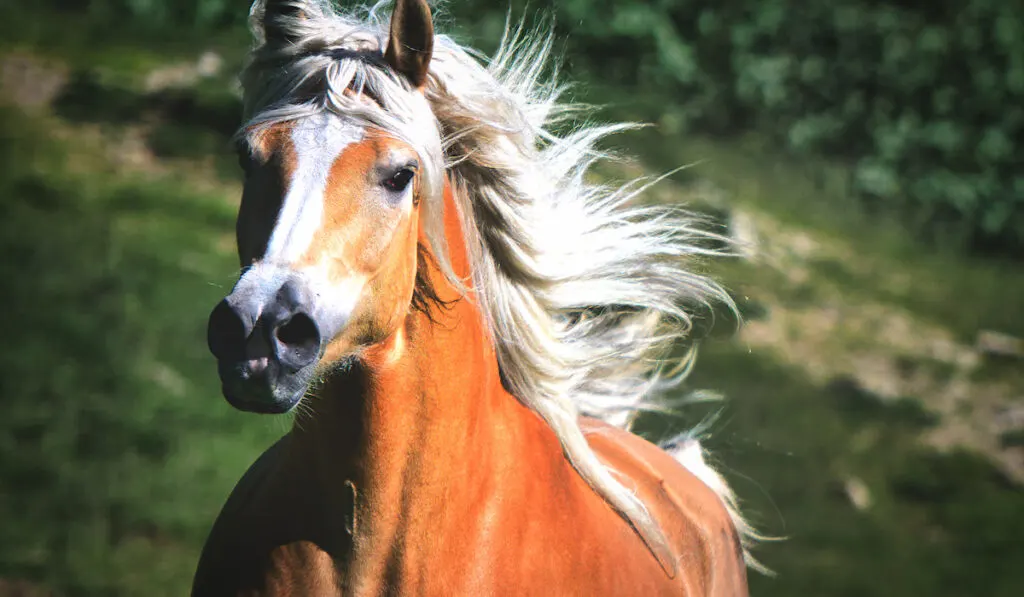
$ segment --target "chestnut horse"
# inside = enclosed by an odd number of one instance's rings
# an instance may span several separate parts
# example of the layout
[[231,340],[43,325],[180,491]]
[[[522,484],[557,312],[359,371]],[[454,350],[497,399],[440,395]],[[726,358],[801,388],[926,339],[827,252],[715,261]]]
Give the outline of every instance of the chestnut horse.
[[634,412],[658,406],[651,397],[677,378],[662,374],[674,343],[689,332],[691,306],[727,298],[717,285],[690,270],[690,256],[704,252],[691,221],[669,208],[632,205],[643,184],[614,188],[591,185],[583,175],[598,156],[593,143],[620,126],[580,127],[560,136],[547,127],[568,109],[557,102],[559,87],[539,80],[552,38],[511,33],[487,67],[447,36],[435,35],[426,0],[398,0],[388,26],[374,8],[360,16],[337,12],[327,0],[257,0],[250,15],[257,44],[242,78],[247,123],[239,135],[246,181],[236,229],[242,277],[209,318],[209,341],[228,401],[238,409],[262,413],[297,412],[293,429],[256,461],[235,488],[210,533],[194,580],[193,595],[746,595],[746,545],[751,536],[723,479],[704,463],[702,449],[690,433],[660,448],[626,431]]

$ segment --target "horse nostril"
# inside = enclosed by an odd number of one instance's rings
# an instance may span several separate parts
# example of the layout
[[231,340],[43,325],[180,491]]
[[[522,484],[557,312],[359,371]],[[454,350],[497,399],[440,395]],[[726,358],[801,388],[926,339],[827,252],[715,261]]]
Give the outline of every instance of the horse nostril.
[[301,368],[315,361],[318,356],[321,338],[315,322],[307,315],[303,313],[296,313],[287,321],[276,329],[274,333],[278,346],[278,358],[282,363]]
[[318,342],[319,336],[316,326],[312,320],[306,315],[300,313],[295,315],[287,322],[276,330],[277,339],[283,344],[288,345],[302,344],[306,343],[312,339]]
[[243,352],[246,339],[251,331],[251,326],[247,326],[245,321],[226,300],[222,300],[212,311],[208,325],[208,345],[211,352],[218,360],[239,360]]

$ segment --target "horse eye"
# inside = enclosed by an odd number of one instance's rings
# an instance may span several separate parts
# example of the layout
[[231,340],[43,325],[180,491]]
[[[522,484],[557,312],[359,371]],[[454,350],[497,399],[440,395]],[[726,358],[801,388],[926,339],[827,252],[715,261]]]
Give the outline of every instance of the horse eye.
[[382,186],[393,192],[401,192],[405,190],[414,177],[415,174],[413,170],[409,168],[403,168],[384,181]]

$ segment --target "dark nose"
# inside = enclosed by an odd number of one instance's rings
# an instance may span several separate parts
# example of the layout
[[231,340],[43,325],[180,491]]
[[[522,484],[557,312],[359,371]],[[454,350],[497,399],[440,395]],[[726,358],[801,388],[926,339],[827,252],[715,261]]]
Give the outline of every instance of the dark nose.
[[236,303],[228,298],[218,304],[211,313],[208,326],[208,343],[211,353],[221,362],[240,362],[267,358],[272,356],[286,370],[297,371],[315,362],[319,355],[321,336],[314,320],[306,313],[298,309],[293,301],[276,301],[260,310],[260,305],[249,305],[244,302]]

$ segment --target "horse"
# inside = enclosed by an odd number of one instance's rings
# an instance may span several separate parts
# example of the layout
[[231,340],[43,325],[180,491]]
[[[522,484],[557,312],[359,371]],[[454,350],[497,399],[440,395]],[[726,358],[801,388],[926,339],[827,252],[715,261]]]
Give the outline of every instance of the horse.
[[380,6],[345,13],[326,0],[257,0],[249,13],[256,44],[242,73],[244,124],[237,136],[245,180],[236,228],[241,271],[237,284],[209,315],[208,338],[227,402],[245,412],[295,415],[291,430],[261,455],[239,481],[210,530],[194,578],[192,595],[673,595],[746,596],[751,532],[723,478],[709,466],[695,432],[658,446],[627,431],[636,413],[657,406],[693,358],[671,350],[690,330],[696,307],[729,299],[721,287],[691,266],[714,251],[693,218],[678,209],[636,201],[650,179],[614,186],[591,183],[587,171],[605,155],[594,144],[629,125],[582,126],[547,70],[552,34],[507,27],[499,51],[489,60],[435,30],[426,0],[398,0],[388,18]]

